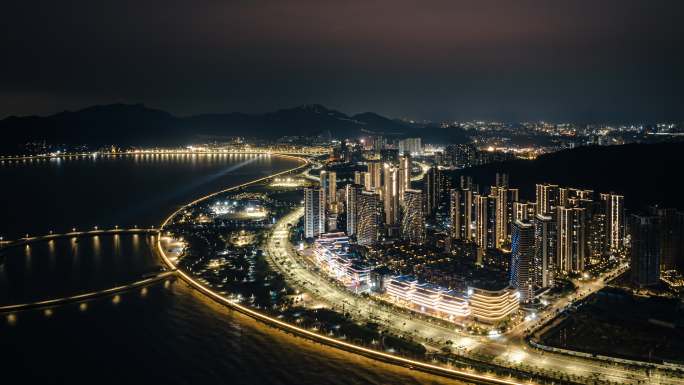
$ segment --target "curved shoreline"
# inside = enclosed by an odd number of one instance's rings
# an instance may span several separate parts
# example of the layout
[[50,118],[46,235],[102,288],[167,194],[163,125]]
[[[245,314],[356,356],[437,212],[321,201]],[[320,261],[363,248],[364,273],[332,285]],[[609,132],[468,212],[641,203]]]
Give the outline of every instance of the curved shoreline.
[[162,223],[159,228],[159,236],[157,240],[157,246],[161,259],[168,268],[175,271],[186,283],[211,299],[249,316],[266,324],[311,340],[352,353],[358,354],[384,362],[419,370],[424,372],[471,382],[471,383],[484,384],[521,385],[521,382],[452,369],[406,358],[362,347],[306,330],[253,310],[236,302],[230,300],[199,282],[186,272],[177,268],[166,255],[160,243],[164,228],[173,217],[186,208],[220,194],[252,185],[275,177],[293,172],[306,167],[310,164],[310,160],[297,156],[282,154],[272,154],[279,156],[303,161],[303,164],[293,168],[218,191],[201,197],[180,207],[169,215]]

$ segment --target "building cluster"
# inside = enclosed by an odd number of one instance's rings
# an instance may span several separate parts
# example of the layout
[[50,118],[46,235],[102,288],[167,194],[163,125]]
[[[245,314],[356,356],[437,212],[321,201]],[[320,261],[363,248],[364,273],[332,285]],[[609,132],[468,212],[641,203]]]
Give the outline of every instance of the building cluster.
[[[367,144],[375,154],[364,159],[365,169],[354,171],[353,178],[339,188],[337,173],[327,168],[320,172],[320,186],[305,189],[304,200],[305,205],[304,236],[314,240],[313,250],[316,263],[333,278],[356,290],[386,291],[388,296],[404,306],[450,320],[468,319],[491,323],[502,321],[518,310],[520,293],[506,282],[499,282],[495,291],[477,287],[444,288],[431,283],[420,283],[417,279],[407,276],[394,276],[385,273],[380,274],[369,268],[367,261],[351,250],[354,243],[370,252],[381,243],[387,245],[399,240],[409,249],[423,247],[426,243],[426,219],[435,216],[443,201],[444,183],[440,170],[434,166],[425,171],[419,190],[412,185],[412,155],[420,151],[420,140],[400,140],[398,148],[393,148],[380,138],[374,137]],[[508,181],[502,176],[498,198],[506,199]],[[444,249],[449,250],[451,238],[448,234],[442,241]],[[338,219],[344,219],[345,229],[337,229]],[[502,215],[508,215],[505,209],[493,206]],[[517,193],[504,201],[517,201]],[[511,230],[501,229],[504,239]],[[372,280],[373,274],[382,278]],[[492,247],[502,244],[492,242]]]
[[418,137],[390,140],[386,137],[379,135],[372,135],[361,140],[364,149],[370,151],[381,152],[385,150],[397,150],[399,155],[412,155],[414,156],[423,154],[423,149],[422,138]]
[[333,147],[332,159],[350,163],[364,160],[363,153],[372,153],[379,154],[382,161],[397,161],[399,155],[405,155],[418,156],[423,154],[423,148],[422,139],[418,137],[392,140],[388,140],[388,138],[378,135],[365,137],[358,142],[343,140]]
[[422,142],[421,138],[409,138],[398,141],[398,150],[401,155],[418,155],[422,153]]
[[383,159],[366,160],[366,171],[354,171],[353,182],[346,184],[343,189],[338,189],[336,172],[327,170],[320,171],[320,187],[306,188],[304,196],[305,210],[305,238],[315,238],[325,233],[338,231],[337,226],[340,215],[344,215],[347,235],[358,244],[366,246],[375,244],[384,239],[402,239],[419,244],[425,241],[425,218],[435,211],[440,200],[441,189],[441,174],[437,168],[432,168],[426,173],[422,189],[415,189],[411,184],[412,159],[410,154],[384,153]]
[[536,294],[553,285],[553,277],[584,273],[589,266],[602,263],[612,255],[619,255],[626,250],[624,197],[615,193],[596,194],[590,190],[562,187],[551,184],[537,184],[535,201],[524,201],[520,199],[518,189],[509,187],[508,176],[504,174],[497,174],[496,183],[485,193],[467,177],[462,178],[460,187],[450,191],[450,212],[452,227],[452,236],[455,240],[474,243],[478,249],[479,263],[495,250],[510,252],[510,284],[520,291],[523,301],[531,301]]
[[421,282],[413,276],[405,275],[395,276],[374,272],[367,260],[359,256],[352,248],[349,237],[342,232],[323,234],[314,241],[313,252],[314,260],[322,271],[354,292],[375,291],[384,291],[397,305],[454,322],[470,320],[488,324],[495,324],[508,318],[518,311],[521,293],[510,286],[501,286],[495,289],[470,286],[465,290],[448,289],[431,283]]
[[494,151],[493,149],[485,150],[481,150],[472,144],[468,143],[466,144],[456,144],[446,146],[438,162],[448,167],[459,168],[466,168],[490,163],[499,162],[515,159],[516,155],[510,152]]
[[371,285],[370,274],[371,270],[365,262],[355,253],[350,248],[349,238],[342,232],[325,234],[318,238],[314,243],[313,251],[317,264],[332,277],[355,290],[362,291],[369,289]]
[[216,200],[209,208],[209,212],[199,216],[195,219],[200,223],[212,222],[216,225],[221,227],[232,226],[244,228],[261,228],[267,225],[270,221],[272,217],[271,211],[268,206],[273,203],[269,199],[259,194],[237,194],[226,200]]
[[[412,183],[412,156],[423,151],[419,140],[407,139],[392,143],[376,135],[359,144],[342,143],[340,154],[363,149],[362,170],[357,169],[338,180],[334,169],[323,169],[320,174],[320,186],[305,189],[304,237],[314,239],[315,259],[329,274],[349,287],[364,290],[382,287],[393,300],[405,306],[446,319],[468,319],[491,323],[502,321],[517,311],[520,303],[531,304],[559,278],[586,276],[615,266],[631,253],[632,280],[640,286],[658,283],[661,271],[681,271],[684,264],[682,241],[683,213],[655,208],[645,215],[625,215],[624,196],[614,193],[597,193],[591,190],[542,183],[535,186],[533,200],[522,199],[518,189],[511,186],[507,174],[498,174],[490,187],[482,189],[467,176],[454,186],[444,180],[437,166],[429,167],[417,189]],[[470,145],[452,145],[444,151],[445,160],[460,168],[488,162],[487,154]],[[365,258],[380,249],[397,245],[404,257],[374,259],[390,270],[380,282],[373,279],[375,272],[363,258],[351,251],[353,245],[361,246]],[[454,253],[464,256],[498,277],[495,283],[465,274],[452,267]],[[437,229],[449,224],[448,231],[426,233],[426,220]],[[422,247],[428,246],[439,251],[424,253]]]

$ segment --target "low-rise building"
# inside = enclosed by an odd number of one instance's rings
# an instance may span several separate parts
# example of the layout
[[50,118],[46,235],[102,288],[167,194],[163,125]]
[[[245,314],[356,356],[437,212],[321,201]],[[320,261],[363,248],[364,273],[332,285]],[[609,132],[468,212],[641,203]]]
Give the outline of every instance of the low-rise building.
[[443,288],[439,286],[427,283],[420,283],[412,277],[408,276],[396,276],[389,279],[385,286],[388,294],[396,300],[402,302],[403,304],[425,313],[431,313],[435,315],[453,320],[455,318],[464,318],[470,315],[467,298],[459,293]]
[[358,290],[366,290],[370,288],[371,279],[370,274],[371,269],[354,253],[350,249],[349,237],[340,231],[339,233],[330,233],[324,234],[314,242],[313,252],[315,257],[315,260],[321,268],[334,278],[347,286],[353,287]]
[[498,290],[489,290],[473,287],[469,287],[467,293],[472,318],[477,321],[492,324],[503,320],[517,311],[519,307],[520,297],[520,293],[513,288],[508,287]]

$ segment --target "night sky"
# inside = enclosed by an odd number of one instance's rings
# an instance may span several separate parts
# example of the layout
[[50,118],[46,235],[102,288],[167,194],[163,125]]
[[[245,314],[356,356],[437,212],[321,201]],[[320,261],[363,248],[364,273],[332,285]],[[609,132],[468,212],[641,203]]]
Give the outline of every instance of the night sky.
[[587,122],[684,121],[684,1],[593,0],[589,1],[456,1],[404,1],[400,0],[332,1],[234,1],[200,0],[39,1],[20,0],[2,3],[0,22],[0,116],[42,114],[112,102],[141,103],[180,115],[208,112],[262,112],[309,103],[319,103],[349,113],[372,111],[394,117],[440,120],[451,119],[549,120]]

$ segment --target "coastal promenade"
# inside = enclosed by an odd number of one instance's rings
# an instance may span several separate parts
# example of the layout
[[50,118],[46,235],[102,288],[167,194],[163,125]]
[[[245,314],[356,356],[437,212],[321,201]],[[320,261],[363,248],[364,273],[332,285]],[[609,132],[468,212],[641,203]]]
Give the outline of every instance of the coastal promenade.
[[160,227],[160,237],[158,237],[157,246],[161,259],[168,268],[175,271],[177,276],[199,292],[215,301],[272,326],[323,344],[379,360],[430,373],[458,379],[478,384],[516,385],[524,383],[508,377],[498,377],[492,374],[484,374],[478,373],[473,370],[459,370],[429,363],[410,359],[376,350],[370,349],[341,340],[323,335],[288,323],[240,304],[237,300],[227,298],[176,266],[177,254],[166,251],[166,245],[174,240],[169,237],[163,235],[165,226],[182,210],[220,194],[238,189],[283,175],[300,171],[309,165],[308,160],[300,158],[304,164],[288,170],[225,189],[199,198],[181,207],[166,218]]

